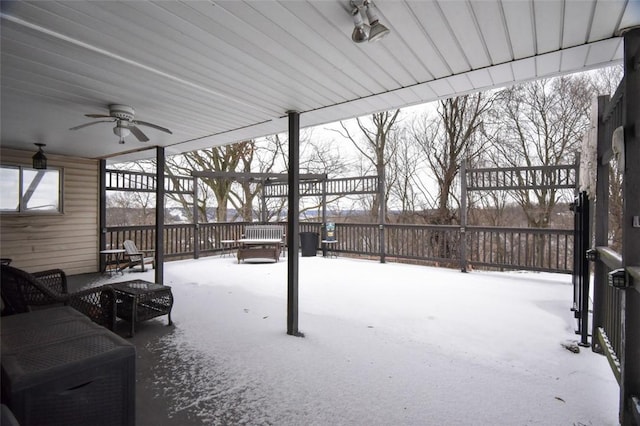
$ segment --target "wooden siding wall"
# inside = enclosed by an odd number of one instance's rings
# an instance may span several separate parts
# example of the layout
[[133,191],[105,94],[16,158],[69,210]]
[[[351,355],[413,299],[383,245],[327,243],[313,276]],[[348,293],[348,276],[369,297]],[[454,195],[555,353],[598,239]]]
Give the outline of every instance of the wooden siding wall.
[[[13,258],[12,266],[32,272],[55,268],[63,269],[68,275],[98,271],[99,223],[99,164],[98,160],[51,155],[46,153],[49,166],[63,168],[63,214],[0,214],[0,257]],[[0,163],[4,165],[31,165],[31,157],[36,152],[0,149]]]

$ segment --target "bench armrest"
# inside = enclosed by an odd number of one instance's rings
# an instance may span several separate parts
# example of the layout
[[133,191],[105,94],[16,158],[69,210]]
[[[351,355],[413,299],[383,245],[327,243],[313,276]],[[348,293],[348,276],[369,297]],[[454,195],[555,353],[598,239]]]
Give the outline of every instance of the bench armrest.
[[68,295],[65,304],[75,309],[89,317],[93,321],[111,330],[115,329],[116,313],[116,295],[114,290],[108,284],[100,287],[87,289]]
[[50,290],[56,293],[61,294],[67,294],[68,292],[67,282],[66,275],[61,269],[52,269],[33,273],[32,275],[37,278],[39,282],[40,282]]

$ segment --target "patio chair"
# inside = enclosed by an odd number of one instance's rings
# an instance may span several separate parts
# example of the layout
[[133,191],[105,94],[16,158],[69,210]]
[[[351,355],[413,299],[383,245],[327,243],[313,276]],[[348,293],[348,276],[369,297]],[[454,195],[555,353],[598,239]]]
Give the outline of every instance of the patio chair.
[[[155,259],[153,250],[138,250],[135,244],[132,240],[126,240],[122,243],[125,250],[125,254],[129,259],[129,268],[132,268],[137,265],[140,265],[143,273],[145,270],[145,264],[151,263],[153,268],[155,268]],[[150,257],[148,253],[151,253]]]
[[54,306],[67,305],[86,315],[93,321],[111,330],[115,328],[116,314],[116,296],[114,290],[108,285],[87,289],[72,293],[68,293],[66,274],[60,269],[48,270],[31,274],[25,271],[6,265],[1,265],[1,296],[3,304],[2,316],[28,312],[38,309]]

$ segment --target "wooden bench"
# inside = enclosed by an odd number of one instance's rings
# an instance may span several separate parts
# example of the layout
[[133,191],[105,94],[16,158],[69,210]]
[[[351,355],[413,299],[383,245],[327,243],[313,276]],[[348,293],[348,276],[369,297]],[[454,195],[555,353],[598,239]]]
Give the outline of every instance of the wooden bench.
[[245,227],[245,231],[242,239],[238,240],[240,246],[237,251],[238,264],[242,260],[259,258],[279,260],[284,239],[284,228],[280,225],[251,225]]

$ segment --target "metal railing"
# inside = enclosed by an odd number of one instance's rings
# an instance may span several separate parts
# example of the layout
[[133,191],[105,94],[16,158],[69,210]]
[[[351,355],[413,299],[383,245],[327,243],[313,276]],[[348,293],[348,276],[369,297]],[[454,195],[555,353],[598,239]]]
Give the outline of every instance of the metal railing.
[[[335,235],[337,241],[332,248],[334,252],[362,256],[412,260],[455,267],[462,263],[460,245],[462,240],[466,242],[467,263],[477,268],[514,269],[568,273],[572,272],[573,230],[489,227],[467,227],[464,240],[459,226],[441,225],[410,225],[390,224],[384,225],[385,253],[381,253],[380,234],[380,224],[364,224],[336,223]],[[230,248],[222,244],[222,240],[238,240],[249,223],[234,222],[229,223],[177,224],[165,225],[164,257],[173,258],[216,254]],[[155,236],[155,226],[110,227],[106,229],[107,248],[119,248],[126,239],[132,239],[140,249],[152,249]],[[315,232],[322,235],[322,222],[300,222],[300,232]]]
[[432,262],[442,262],[458,265],[460,258],[460,227],[445,225],[395,225],[385,225],[386,251],[386,256],[404,259],[411,259]]
[[535,228],[514,228],[469,226],[466,231],[467,237],[467,261],[470,265],[494,268],[571,273],[573,265],[573,246],[574,234],[573,230]]
[[[605,354],[615,376],[619,383],[621,378],[621,366],[619,357],[622,352],[622,342],[623,338],[622,321],[624,316],[623,290],[607,285],[600,285],[602,299],[598,304],[603,308],[595,312],[593,338],[594,349]],[[622,267],[622,258],[620,254],[607,247],[597,247],[598,257],[595,270],[597,281],[606,282],[609,272]]]

